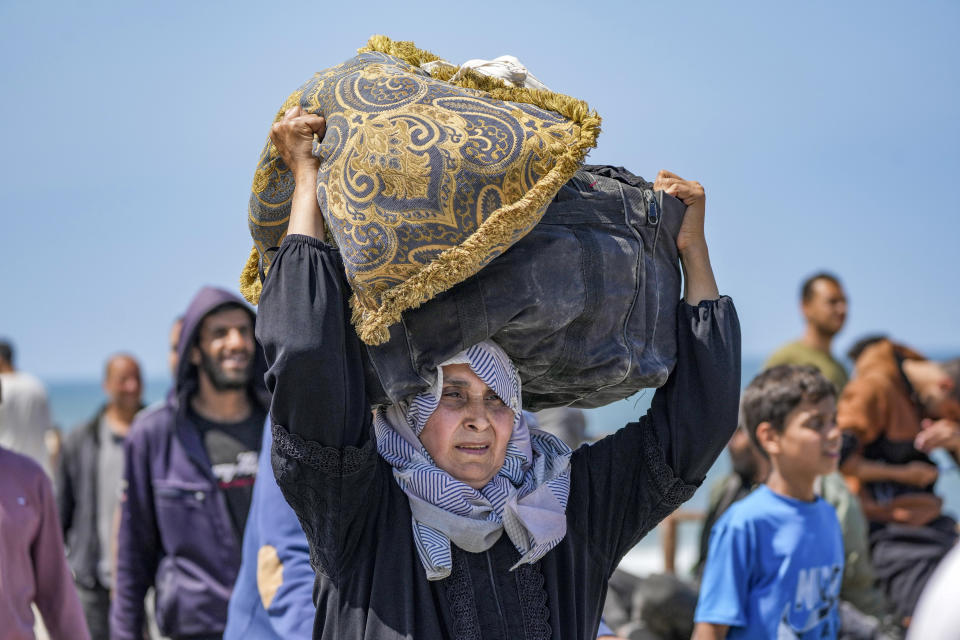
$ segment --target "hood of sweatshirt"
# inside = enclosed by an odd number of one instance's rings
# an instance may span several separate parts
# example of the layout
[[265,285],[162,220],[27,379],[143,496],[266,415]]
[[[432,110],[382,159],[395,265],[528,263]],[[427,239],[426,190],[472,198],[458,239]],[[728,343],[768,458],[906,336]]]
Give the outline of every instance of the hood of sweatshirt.
[[[185,402],[198,388],[198,367],[190,362],[190,350],[196,343],[198,333],[205,317],[226,307],[240,308],[249,313],[255,329],[256,315],[252,308],[238,296],[224,289],[207,286],[199,290],[189,304],[183,316],[183,323],[178,345],[179,360],[176,374],[174,390],[174,401],[180,406],[185,406]],[[259,343],[255,343],[254,364],[248,390],[252,399],[265,408],[269,406],[269,395],[264,382],[264,377],[267,368],[265,359]]]

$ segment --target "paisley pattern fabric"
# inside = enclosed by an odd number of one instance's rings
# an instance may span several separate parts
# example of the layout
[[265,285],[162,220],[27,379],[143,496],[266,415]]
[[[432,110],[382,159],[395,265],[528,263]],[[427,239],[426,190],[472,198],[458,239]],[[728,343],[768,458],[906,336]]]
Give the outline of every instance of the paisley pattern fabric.
[[[354,322],[362,339],[371,345],[388,339],[388,327],[399,320],[401,311],[415,307],[473,274],[525,235],[539,220],[554,195],[574,173],[599,132],[599,118],[580,101],[547,91],[511,87],[502,81],[451,65],[433,69],[433,77],[418,65],[437,57],[406,44],[375,37],[367,50],[342,64],[318,73],[286,100],[277,117],[293,104],[326,117],[327,128],[324,140],[315,142],[314,155],[321,160],[316,193],[326,223],[328,240],[339,246],[353,293]],[[255,246],[241,281],[247,300],[259,299],[259,274],[269,269],[272,247],[277,247],[286,231],[294,182],[274,146],[267,140],[255,174],[248,218]]]

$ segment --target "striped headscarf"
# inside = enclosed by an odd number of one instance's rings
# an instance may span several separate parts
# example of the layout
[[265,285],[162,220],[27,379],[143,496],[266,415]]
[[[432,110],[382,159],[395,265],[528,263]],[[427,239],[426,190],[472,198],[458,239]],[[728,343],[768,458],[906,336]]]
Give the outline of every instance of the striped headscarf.
[[[505,530],[521,557],[513,568],[525,563],[534,563],[560,542],[566,534],[566,508],[570,485],[569,474],[570,448],[553,435],[529,428],[536,418],[520,410],[521,386],[517,370],[502,349],[491,341],[483,341],[437,366],[437,378],[429,388],[403,402],[375,410],[374,423],[379,454],[393,467],[394,477],[409,499],[415,544],[429,581],[446,578],[452,570],[451,542],[469,552],[481,552],[491,548]],[[418,438],[427,421],[439,404],[443,382],[443,366],[465,363],[514,412],[513,434],[507,445],[504,465],[489,483],[478,490],[455,478],[437,466]]]

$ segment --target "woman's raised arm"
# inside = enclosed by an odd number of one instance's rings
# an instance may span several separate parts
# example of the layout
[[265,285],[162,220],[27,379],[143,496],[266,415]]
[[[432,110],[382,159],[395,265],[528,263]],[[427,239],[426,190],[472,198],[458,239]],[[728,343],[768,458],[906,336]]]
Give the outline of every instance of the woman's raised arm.
[[325,119],[315,114],[303,113],[298,105],[287,111],[283,119],[273,124],[270,135],[282,158],[295,179],[295,188],[291,203],[291,211],[287,231],[287,235],[304,235],[316,238],[321,241],[325,240],[322,213],[318,203],[316,191],[316,181],[320,162],[312,153],[314,137],[323,138],[326,127]]
[[654,189],[662,190],[684,202],[687,206],[682,224],[677,237],[677,246],[680,256],[684,279],[684,298],[689,305],[694,306],[705,300],[716,300],[719,296],[719,292],[710,261],[704,230],[705,212],[705,191],[699,182],[685,180],[669,171],[660,170],[654,184]]
[[274,126],[273,137],[296,181],[288,233],[276,254],[262,288],[256,334],[263,347],[269,367],[265,380],[272,395],[270,411],[273,435],[272,462],[279,485],[306,532],[316,570],[337,581],[352,557],[365,526],[362,518],[375,511],[379,493],[370,489],[377,480],[377,454],[371,435],[371,411],[366,398],[361,343],[349,321],[349,290],[338,251],[323,242],[323,226],[315,191],[318,162],[310,154],[314,135],[323,133],[323,119],[316,116],[302,116],[296,109]]
[[296,181],[287,236],[281,244],[264,284],[260,299],[257,335],[264,349],[269,367],[265,382],[273,395],[270,411],[273,423],[304,440],[331,447],[359,446],[369,438],[369,408],[366,402],[360,343],[349,322],[348,298],[350,294],[338,253],[323,242],[323,225],[315,189],[319,162],[311,153],[314,135],[323,135],[325,124],[321,116],[301,115],[299,107],[294,107],[272,129],[271,136]]

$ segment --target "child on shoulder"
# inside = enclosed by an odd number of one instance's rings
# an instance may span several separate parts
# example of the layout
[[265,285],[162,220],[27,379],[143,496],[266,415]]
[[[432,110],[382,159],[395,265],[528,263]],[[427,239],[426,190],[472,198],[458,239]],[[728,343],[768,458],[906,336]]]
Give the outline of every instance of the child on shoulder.
[[742,424],[762,453],[771,461],[771,471],[764,485],[732,506],[713,527],[696,613],[693,640],[732,638],[820,639],[837,637],[839,624],[838,601],[843,574],[844,552],[840,527],[833,507],[814,493],[815,478],[836,470],[842,439],[836,424],[836,402],[834,386],[811,366],[781,365],[760,373],[745,390],[742,403]]

